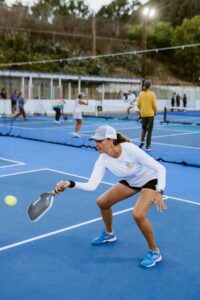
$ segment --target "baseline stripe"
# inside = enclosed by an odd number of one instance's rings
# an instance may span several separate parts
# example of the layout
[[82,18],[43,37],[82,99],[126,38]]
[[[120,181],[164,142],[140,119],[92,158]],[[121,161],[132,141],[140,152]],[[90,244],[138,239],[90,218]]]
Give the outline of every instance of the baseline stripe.
[[[0,251],[4,251],[8,249],[16,247],[29,243],[42,239],[64,232],[78,228],[89,224],[97,222],[102,220],[102,218],[100,217],[98,218],[97,218],[90,220],[77,224],[64,228],[54,231],[38,236],[28,239],[15,243],[2,247],[0,247]],[[129,208],[112,214],[115,216],[116,215],[119,215],[127,212],[133,209],[134,208]]]

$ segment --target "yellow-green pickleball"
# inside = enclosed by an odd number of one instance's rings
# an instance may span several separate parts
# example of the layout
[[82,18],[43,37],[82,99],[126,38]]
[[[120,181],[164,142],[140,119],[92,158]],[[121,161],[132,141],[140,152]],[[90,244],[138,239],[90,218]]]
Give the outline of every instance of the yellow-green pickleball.
[[7,204],[9,206],[13,206],[17,204],[17,198],[16,197],[11,195],[7,195],[4,200],[5,204]]

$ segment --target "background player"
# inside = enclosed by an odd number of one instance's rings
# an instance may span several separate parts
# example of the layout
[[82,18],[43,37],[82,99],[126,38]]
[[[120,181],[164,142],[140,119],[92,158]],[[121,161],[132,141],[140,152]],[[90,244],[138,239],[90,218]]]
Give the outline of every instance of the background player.
[[80,93],[75,101],[75,108],[73,112],[73,119],[74,119],[76,123],[75,125],[75,129],[74,136],[76,137],[80,137],[79,132],[82,125],[82,105],[88,105],[88,99],[87,101],[84,97],[86,96],[82,93]]

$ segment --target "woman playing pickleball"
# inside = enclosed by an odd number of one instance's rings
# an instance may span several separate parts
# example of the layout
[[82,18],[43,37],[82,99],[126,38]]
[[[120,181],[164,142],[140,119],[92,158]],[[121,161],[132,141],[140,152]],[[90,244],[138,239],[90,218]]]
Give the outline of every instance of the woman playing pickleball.
[[162,255],[156,244],[152,225],[147,218],[147,214],[154,203],[159,211],[163,211],[166,207],[162,195],[165,188],[166,176],[166,171],[164,167],[137,146],[129,142],[129,139],[119,133],[111,126],[106,125],[100,127],[96,130],[95,135],[90,138],[96,142],[96,147],[100,155],[96,162],[89,181],[85,183],[81,182],[67,181],[62,181],[57,184],[56,191],[60,192],[67,188],[75,188],[87,191],[92,191],[96,189],[101,182],[107,169],[121,179],[117,183],[99,197],[97,201],[105,226],[105,230],[91,242],[94,245],[98,245],[115,242],[117,237],[112,227],[112,206],[118,202],[126,199],[138,193],[139,195],[133,210],[133,217],[141,232],[146,240],[149,249],[147,254],[141,262],[139,266],[147,268],[155,266],[156,263],[162,261]]

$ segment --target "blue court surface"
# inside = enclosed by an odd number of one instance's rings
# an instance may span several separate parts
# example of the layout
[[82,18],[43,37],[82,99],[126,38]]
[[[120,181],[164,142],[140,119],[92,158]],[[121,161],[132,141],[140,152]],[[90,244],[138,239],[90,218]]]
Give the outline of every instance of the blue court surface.
[[[102,231],[103,225],[96,202],[97,197],[118,180],[108,172],[97,190],[93,192],[86,192],[74,189],[69,189],[55,197],[53,206],[44,217],[37,222],[31,223],[27,216],[27,208],[42,192],[51,191],[57,182],[64,178],[79,181],[84,181],[88,179],[98,155],[93,149],[78,148],[51,144],[9,137],[0,137],[0,216],[1,220],[0,233],[1,238],[0,247],[1,284],[0,295],[0,300],[11,300],[15,299],[26,300],[88,300],[92,299],[137,300],[200,300],[200,245],[199,234],[200,212],[200,189],[199,184],[200,168],[196,168],[168,163],[163,163],[167,169],[167,187],[165,193],[166,202],[168,209],[162,213],[157,212],[154,206],[148,214],[154,228],[157,243],[165,259],[153,269],[143,269],[139,267],[139,263],[148,250],[144,239],[132,218],[132,211],[136,198],[132,197],[114,206],[113,226],[118,238],[116,243],[99,246],[92,246],[90,241]],[[6,195],[13,195],[17,197],[18,201],[17,205],[10,207],[5,204],[3,200]]]

